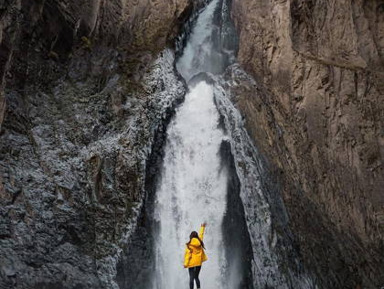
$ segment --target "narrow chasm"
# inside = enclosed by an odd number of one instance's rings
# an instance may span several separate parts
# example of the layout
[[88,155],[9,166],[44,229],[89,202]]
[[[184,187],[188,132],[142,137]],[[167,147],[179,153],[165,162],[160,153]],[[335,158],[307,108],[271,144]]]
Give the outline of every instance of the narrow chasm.
[[[132,234],[120,257],[116,267],[116,281],[120,289],[140,288],[144,289],[148,289],[152,288],[153,282],[153,273],[156,267],[154,244],[154,238],[158,234],[159,228],[154,216],[154,207],[157,185],[161,176],[161,169],[163,165],[164,153],[168,125],[175,114],[176,108],[182,103],[183,99],[174,102],[174,106],[170,106],[165,113],[165,117],[155,133],[154,140],[149,157],[146,162],[145,183],[145,189],[146,195],[143,206],[139,215],[136,228]],[[195,24],[200,11],[210,2],[207,0],[200,0],[192,3],[186,12],[189,16],[187,16],[181,34],[175,39],[175,49],[176,59],[174,65],[174,73],[181,81],[185,83],[185,81],[180,75],[176,68],[176,62],[188,40],[192,28]]]
[[146,198],[136,229],[124,251],[117,266],[117,283],[121,289],[134,288],[179,288],[181,284],[188,284],[188,272],[183,267],[184,245],[191,231],[196,229],[203,221],[208,223],[205,240],[209,261],[203,265],[201,278],[204,288],[253,288],[252,273],[252,248],[245,220],[243,204],[240,198],[240,183],[236,171],[230,143],[227,139],[225,127],[216,105],[213,90],[215,77],[222,74],[228,65],[234,62],[237,49],[237,37],[230,16],[230,1],[215,0],[207,3],[202,1],[205,7],[193,11],[176,43],[178,57],[175,64],[175,69],[185,82],[188,88],[184,101],[168,112],[167,118],[157,133],[147,165],[145,189]]
[[220,148],[220,155],[224,166],[228,171],[227,200],[227,207],[222,226],[226,258],[227,262],[227,267],[229,288],[253,289],[252,266],[252,247],[245,219],[243,204],[240,197],[240,181],[236,171],[233,154],[232,155],[230,142],[226,141],[223,141]]

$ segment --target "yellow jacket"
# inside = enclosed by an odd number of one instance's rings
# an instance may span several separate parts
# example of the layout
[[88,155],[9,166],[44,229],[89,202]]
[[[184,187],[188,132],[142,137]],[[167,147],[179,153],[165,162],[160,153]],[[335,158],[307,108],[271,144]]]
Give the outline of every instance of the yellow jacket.
[[[189,268],[190,268],[203,265],[201,264],[208,259],[201,245],[200,241],[196,238],[192,238],[190,244],[186,246],[185,252],[184,263],[184,267]],[[203,238],[205,227],[201,225],[199,234],[199,238],[203,241]]]

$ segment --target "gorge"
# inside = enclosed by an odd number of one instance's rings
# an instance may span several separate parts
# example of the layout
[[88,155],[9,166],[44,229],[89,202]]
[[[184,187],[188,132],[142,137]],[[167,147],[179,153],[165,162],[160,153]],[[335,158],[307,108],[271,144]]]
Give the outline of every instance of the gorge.
[[15,0],[0,2],[0,62],[1,66],[0,117],[0,288],[132,288],[153,289],[187,287],[188,275],[181,261],[187,236],[204,221],[208,222],[206,237],[208,259],[201,272],[202,288],[381,288],[384,284],[384,196],[383,192],[384,118],[384,4],[382,0],[362,1],[283,0],[141,1],[127,0],[95,1],[49,0],[29,1]]

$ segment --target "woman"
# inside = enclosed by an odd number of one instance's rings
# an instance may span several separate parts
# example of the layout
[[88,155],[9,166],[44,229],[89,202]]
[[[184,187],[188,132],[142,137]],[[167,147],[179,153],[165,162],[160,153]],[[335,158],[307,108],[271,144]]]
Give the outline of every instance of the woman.
[[190,289],[193,289],[194,285],[194,279],[196,282],[197,288],[199,289],[200,287],[199,273],[200,273],[202,263],[208,259],[204,251],[205,248],[203,240],[204,230],[205,232],[206,223],[201,224],[199,235],[195,230],[190,235],[190,239],[186,246],[184,262],[184,268],[188,268],[189,272],[190,280]]

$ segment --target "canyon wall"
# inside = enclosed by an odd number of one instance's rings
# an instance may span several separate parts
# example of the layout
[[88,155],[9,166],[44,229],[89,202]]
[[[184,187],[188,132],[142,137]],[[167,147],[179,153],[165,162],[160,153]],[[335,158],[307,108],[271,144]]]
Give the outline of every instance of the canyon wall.
[[[131,234],[143,223],[146,177],[156,175],[155,165],[149,174],[147,163],[154,145],[161,149],[162,143],[155,137],[162,133],[176,103],[182,100],[185,89],[174,69],[174,52],[165,48],[173,45],[181,26],[204,1],[172,0],[83,0],[79,1],[65,0],[5,0],[0,3],[0,257],[0,288],[112,288],[132,286],[130,274],[137,274],[134,269],[125,270],[131,259],[119,256],[129,253]],[[290,230],[294,239],[293,245],[305,267],[313,276],[319,288],[379,288],[384,285],[384,214],[383,131],[384,109],[384,2],[380,0],[365,1],[329,0],[232,0],[232,14],[240,37],[238,59],[243,68],[255,81],[238,74],[231,88],[235,103],[244,117],[247,129],[259,151],[268,161],[272,180],[277,180],[288,213]]]
[[378,288],[384,284],[384,196],[383,192],[384,180],[383,162],[384,158],[384,1],[244,0],[232,0],[232,13],[239,35],[239,47],[238,60],[242,67],[256,82],[242,78],[236,79],[232,93],[235,97],[235,102],[245,119],[247,129],[257,147],[270,163],[271,171],[280,182],[282,195],[289,215],[289,226],[294,234],[297,247],[305,266],[315,275],[320,288]]
[[51,0],[27,1],[0,1],[0,75],[1,79],[0,118],[0,288],[118,288],[115,280],[118,260],[142,216],[148,162],[155,142],[159,145],[156,135],[163,132],[176,103],[182,101],[185,90],[183,83],[174,71],[174,52],[169,48],[179,33],[179,28],[202,1],[133,1],[128,0],[70,1]]
[[[66,63],[76,57],[81,49],[93,53],[83,53],[82,57],[97,54],[95,50],[100,46],[112,48],[120,53],[120,57],[131,58],[131,62],[125,63],[131,67],[141,60],[138,56],[146,58],[144,62],[148,63],[150,59],[149,55],[155,55],[165,47],[167,41],[171,41],[177,35],[179,26],[184,22],[193,5],[188,4],[188,0],[168,1],[135,1],[123,0],[105,1],[101,0],[61,1],[50,0],[28,1],[17,0],[15,1],[2,1],[0,8],[1,17],[0,28],[0,38],[1,90],[3,91],[7,82],[7,87],[13,87],[13,78],[25,85],[26,77],[31,82],[37,80],[32,78],[32,74],[37,72],[37,68],[32,66],[49,67],[53,70],[57,70],[56,65],[50,65],[48,60],[55,61],[61,64]],[[103,58],[113,58],[104,51],[106,53],[98,53],[98,60],[104,64],[109,62]],[[1,99],[1,117],[4,113],[4,94]],[[49,77],[52,75],[43,75],[41,71],[37,77]],[[102,65],[96,70],[101,70]],[[96,73],[100,71],[89,71]],[[75,63],[76,59],[70,62]],[[6,75],[8,79],[5,83]]]

